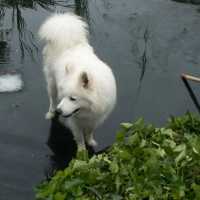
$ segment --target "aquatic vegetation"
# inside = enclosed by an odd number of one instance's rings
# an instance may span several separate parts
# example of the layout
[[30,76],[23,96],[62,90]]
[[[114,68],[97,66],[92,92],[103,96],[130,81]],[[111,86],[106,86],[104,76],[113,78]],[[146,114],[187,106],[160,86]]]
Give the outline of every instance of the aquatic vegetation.
[[126,123],[121,124],[123,130],[117,132],[116,137],[117,142],[110,147],[106,152],[96,155],[89,159],[87,151],[77,152],[77,157],[71,161],[68,167],[63,171],[57,171],[50,182],[45,181],[40,185],[35,187],[37,200],[50,199],[60,200],[69,199],[91,200],[96,199],[113,199],[117,200],[124,199],[128,199],[132,200],[139,199],[148,199],[152,200],[157,199],[179,199],[196,200],[200,198],[200,138],[199,134],[200,128],[200,120],[196,115],[192,116],[188,110],[186,114],[183,118],[175,118],[171,116],[170,124],[162,128],[155,128],[155,123],[148,126],[143,126],[143,117],[132,124]]
[[16,115],[15,107],[16,108],[20,106],[17,104],[10,104],[10,106],[14,108],[14,115]]

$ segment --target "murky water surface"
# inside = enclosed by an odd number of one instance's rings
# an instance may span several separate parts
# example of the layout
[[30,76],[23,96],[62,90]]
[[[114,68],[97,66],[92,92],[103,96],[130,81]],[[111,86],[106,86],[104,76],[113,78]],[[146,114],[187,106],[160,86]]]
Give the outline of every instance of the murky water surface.
[[[95,130],[94,137],[98,143],[94,151],[99,151],[114,142],[115,133],[120,129],[120,122],[133,122],[136,118],[145,117],[145,125],[156,121],[158,127],[168,123],[169,114],[176,116],[183,116],[188,108],[192,114],[197,114],[197,110],[188,93],[180,77],[180,73],[200,77],[200,15],[198,5],[186,4],[181,4],[174,1],[156,0],[97,0],[83,0],[65,1],[43,0],[31,1],[27,0],[13,1],[1,0],[0,5],[0,76],[11,70],[15,70],[23,79],[23,88],[15,92],[0,92],[0,99],[0,190],[0,198],[10,200],[35,199],[32,187],[39,184],[52,170],[64,168],[75,154],[76,146],[68,129],[63,125],[64,119],[45,120],[44,118],[49,106],[49,100],[46,89],[46,85],[42,70],[42,49],[45,43],[38,40],[37,33],[42,22],[56,9],[62,11],[68,10],[82,16],[89,25],[90,29],[90,42],[98,56],[111,67],[116,78],[118,93],[117,106],[104,124]],[[200,83],[189,82],[196,96],[200,101]],[[187,1],[195,4],[199,1]]]

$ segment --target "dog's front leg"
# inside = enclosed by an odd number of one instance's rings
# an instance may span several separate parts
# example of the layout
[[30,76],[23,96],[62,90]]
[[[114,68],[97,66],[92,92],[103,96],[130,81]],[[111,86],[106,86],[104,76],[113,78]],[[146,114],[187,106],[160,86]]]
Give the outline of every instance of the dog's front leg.
[[58,93],[57,88],[55,82],[55,81],[52,77],[49,81],[48,79],[48,83],[47,87],[50,99],[50,105],[49,110],[46,115],[45,118],[48,119],[52,118],[54,117],[57,106],[57,95]]
[[97,144],[97,143],[93,138],[93,132],[94,128],[86,128],[85,130],[84,128],[85,140],[86,141],[88,145],[92,146],[96,146]]
[[71,130],[74,136],[75,141],[76,139],[77,146],[77,150],[80,151],[84,149],[86,149],[84,138],[83,131],[82,127],[77,123],[76,123],[75,119],[74,121],[72,117],[71,119],[68,120],[68,123]]

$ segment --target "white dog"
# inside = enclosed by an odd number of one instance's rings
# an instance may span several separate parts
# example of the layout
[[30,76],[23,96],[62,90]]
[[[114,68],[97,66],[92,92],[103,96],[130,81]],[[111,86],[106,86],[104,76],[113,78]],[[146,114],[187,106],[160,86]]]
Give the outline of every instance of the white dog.
[[[50,97],[50,108],[46,115],[47,119],[54,117],[56,111],[65,117],[69,117],[68,124],[74,135],[78,147],[78,151],[85,149],[85,140],[90,145],[95,146],[97,144],[93,138],[93,130],[104,121],[115,105],[116,99],[116,85],[114,76],[110,68],[104,63],[94,54],[93,49],[89,44],[87,38],[88,33],[87,28],[87,24],[79,17],[71,13],[62,14],[58,13],[55,14],[44,22],[39,31],[39,35],[41,39],[45,39],[47,43],[43,50],[44,60],[44,71],[47,83],[48,92]],[[57,105],[58,99],[61,102]]]

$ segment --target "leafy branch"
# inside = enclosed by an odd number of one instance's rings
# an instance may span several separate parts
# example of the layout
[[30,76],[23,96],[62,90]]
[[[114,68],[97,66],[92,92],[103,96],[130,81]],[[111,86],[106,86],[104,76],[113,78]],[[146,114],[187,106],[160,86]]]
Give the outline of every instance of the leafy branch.
[[106,152],[96,155],[89,159],[87,151],[77,152],[77,157],[71,160],[69,167],[62,171],[57,171],[55,176],[49,182],[45,181],[40,185],[35,187],[37,200],[63,200],[67,199],[88,200],[94,200],[98,199],[105,200],[109,199],[116,200],[139,200],[143,199],[158,200],[196,200],[200,199],[200,120],[196,115],[192,116],[188,110],[186,114],[183,118],[176,118],[172,117],[170,124],[162,128],[155,128],[155,123],[147,126],[143,126],[143,118],[139,119],[132,124],[126,123],[121,124],[122,130],[116,133],[116,138],[117,142],[111,146]]

